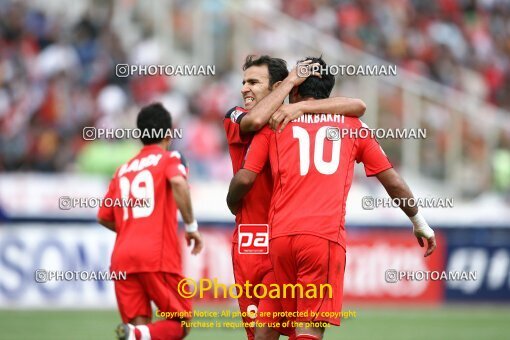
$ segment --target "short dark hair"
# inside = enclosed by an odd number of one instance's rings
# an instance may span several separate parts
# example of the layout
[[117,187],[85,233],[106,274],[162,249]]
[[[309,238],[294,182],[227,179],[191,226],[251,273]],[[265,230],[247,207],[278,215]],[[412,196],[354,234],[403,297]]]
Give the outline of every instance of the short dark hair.
[[311,60],[311,64],[317,63],[321,65],[321,78],[314,76],[309,77],[299,86],[297,91],[298,95],[302,98],[310,98],[321,99],[328,98],[330,95],[335,83],[335,79],[332,72],[327,72],[328,66],[322,58],[322,56],[318,57],[308,57],[298,62],[299,63],[304,61]]
[[140,131],[141,135],[140,139],[144,145],[156,144],[162,141],[166,135],[166,131],[172,128],[172,121],[170,113],[161,103],[153,103],[142,108],[137,117],[137,127]]
[[280,58],[274,58],[267,55],[263,55],[258,57],[255,55],[248,55],[243,66],[243,71],[253,66],[258,66],[267,65],[269,76],[269,87],[271,88],[277,81],[283,81],[287,77],[289,73],[287,67],[286,61]]

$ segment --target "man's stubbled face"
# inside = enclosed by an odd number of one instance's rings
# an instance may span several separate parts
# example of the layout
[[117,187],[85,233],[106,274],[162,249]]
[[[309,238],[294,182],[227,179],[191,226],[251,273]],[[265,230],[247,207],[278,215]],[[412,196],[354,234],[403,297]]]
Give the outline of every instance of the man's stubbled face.
[[241,90],[242,95],[244,100],[244,109],[250,110],[259,102],[272,91],[269,85],[269,74],[268,70],[267,65],[262,65],[260,66],[252,66],[244,71],[243,80],[243,86]]

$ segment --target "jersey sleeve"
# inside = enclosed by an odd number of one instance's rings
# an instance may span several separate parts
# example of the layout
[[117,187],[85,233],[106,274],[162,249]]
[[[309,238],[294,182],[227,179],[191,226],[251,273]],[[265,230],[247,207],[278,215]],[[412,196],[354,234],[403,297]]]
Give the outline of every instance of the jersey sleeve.
[[189,169],[186,161],[184,157],[180,152],[176,151],[171,151],[166,154],[166,157],[168,157],[167,164],[165,170],[165,175],[168,180],[176,176],[182,176],[187,179],[189,174]]
[[359,139],[360,143],[356,160],[358,163],[361,162],[364,164],[365,172],[367,177],[376,175],[381,172],[393,167],[391,163],[380,145],[375,138],[369,137]]
[[273,133],[270,128],[266,125],[263,129],[258,132],[254,137],[247,152],[243,168],[252,171],[259,174],[264,167],[269,158],[269,149],[271,137]]
[[228,144],[248,144],[252,136],[252,133],[242,133],[240,123],[243,117],[249,112],[243,108],[239,107],[234,107],[227,112],[224,119],[224,128],[226,133]]
[[[104,205],[102,204],[99,209],[97,217],[102,220],[109,221],[115,221],[114,211],[114,207],[110,205]],[[115,199],[116,185],[115,177],[111,179],[108,190],[104,197],[103,202],[107,199]]]

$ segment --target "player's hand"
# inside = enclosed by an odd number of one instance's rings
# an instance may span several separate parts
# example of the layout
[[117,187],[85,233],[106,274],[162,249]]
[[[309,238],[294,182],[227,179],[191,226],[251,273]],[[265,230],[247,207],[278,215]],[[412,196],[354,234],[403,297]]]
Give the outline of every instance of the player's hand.
[[281,105],[279,109],[275,112],[273,114],[269,120],[269,123],[272,130],[276,131],[281,132],[289,122],[303,115],[304,114],[301,103],[297,102],[299,103],[285,104]]
[[427,241],[427,249],[425,253],[424,257],[427,257],[433,253],[437,246],[435,237],[434,233],[432,236],[426,237],[422,232],[415,230],[415,232],[414,233],[417,239],[420,246],[424,248],[424,243],[423,239],[424,237]]
[[312,60],[306,60],[301,62],[294,67],[288,75],[287,79],[292,82],[294,86],[298,86],[304,82],[308,77],[312,76],[316,76],[321,78],[321,74],[314,70],[318,70],[321,66],[320,64],[316,63],[312,64]]
[[198,231],[194,231],[196,232],[186,232],[185,234],[185,238],[188,246],[191,246],[193,242],[193,247],[191,252],[194,256],[195,255],[199,254],[203,248],[203,241],[201,235]]

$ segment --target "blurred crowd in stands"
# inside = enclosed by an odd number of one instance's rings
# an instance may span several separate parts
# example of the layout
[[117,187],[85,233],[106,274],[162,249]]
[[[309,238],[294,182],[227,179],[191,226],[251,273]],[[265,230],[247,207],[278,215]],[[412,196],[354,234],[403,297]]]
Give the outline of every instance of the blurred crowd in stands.
[[111,29],[111,8],[107,6],[90,10],[77,20],[70,22],[57,16],[51,16],[21,3],[0,2],[0,171],[38,171],[42,172],[81,171],[111,175],[115,168],[133,154],[139,146],[138,141],[85,141],[82,136],[82,127],[133,128],[136,121],[136,115],[140,107],[153,101],[161,101],[172,112],[175,127],[185,129],[184,140],[176,141],[194,164],[193,170],[198,176],[206,178],[213,177],[225,178],[229,176],[229,160],[226,152],[220,117],[239,96],[225,89],[221,81],[216,82],[212,79],[205,79],[202,87],[196,94],[188,95],[173,87],[171,78],[163,76],[116,77],[114,65],[152,58],[150,54],[157,54],[157,45],[149,29],[145,31],[133,47],[128,50],[124,49],[116,32]]
[[[184,129],[184,139],[175,141],[175,147],[184,151],[197,178],[227,180],[232,175],[221,121],[226,109],[241,103],[240,86],[232,74],[240,74],[239,61],[228,60],[227,69],[217,69],[217,76],[200,78],[201,86],[190,93],[177,88],[170,77],[156,76],[122,78],[115,75],[115,65],[134,61],[157,62],[158,46],[151,29],[144,29],[130,48],[126,49],[111,23],[113,7],[104,2],[73,19],[49,15],[25,3],[0,0],[0,171],[29,171],[52,172],[78,171],[108,175],[138,149],[139,145],[131,141],[85,141],[82,136],[83,127],[133,127],[140,106],[153,101],[161,101],[173,114],[175,127]],[[379,56],[406,69],[423,75],[441,83],[464,91],[505,109],[510,110],[510,1],[494,0],[473,1],[463,0],[420,1],[416,0],[329,0],[280,0],[281,10],[293,17],[311,24],[353,46]],[[509,190],[510,155],[510,137],[499,138],[497,147],[501,152],[491,159],[484,155],[487,149],[477,147],[477,140],[467,140],[466,150],[483,161],[490,159],[497,172],[477,185],[474,195],[490,188]],[[172,20],[182,47],[186,50],[188,21],[177,10]],[[434,168],[441,168],[432,148],[422,155],[434,176]],[[444,137],[439,133],[432,147],[444,148]],[[475,175],[478,171],[476,163],[467,165]]]
[[472,95],[477,96],[506,109],[510,109],[510,21],[510,0],[443,0],[431,1],[409,0],[283,0],[282,9],[291,16],[302,21],[308,22],[337,37],[344,42],[396,64],[403,68],[428,77],[445,85],[465,91]]

